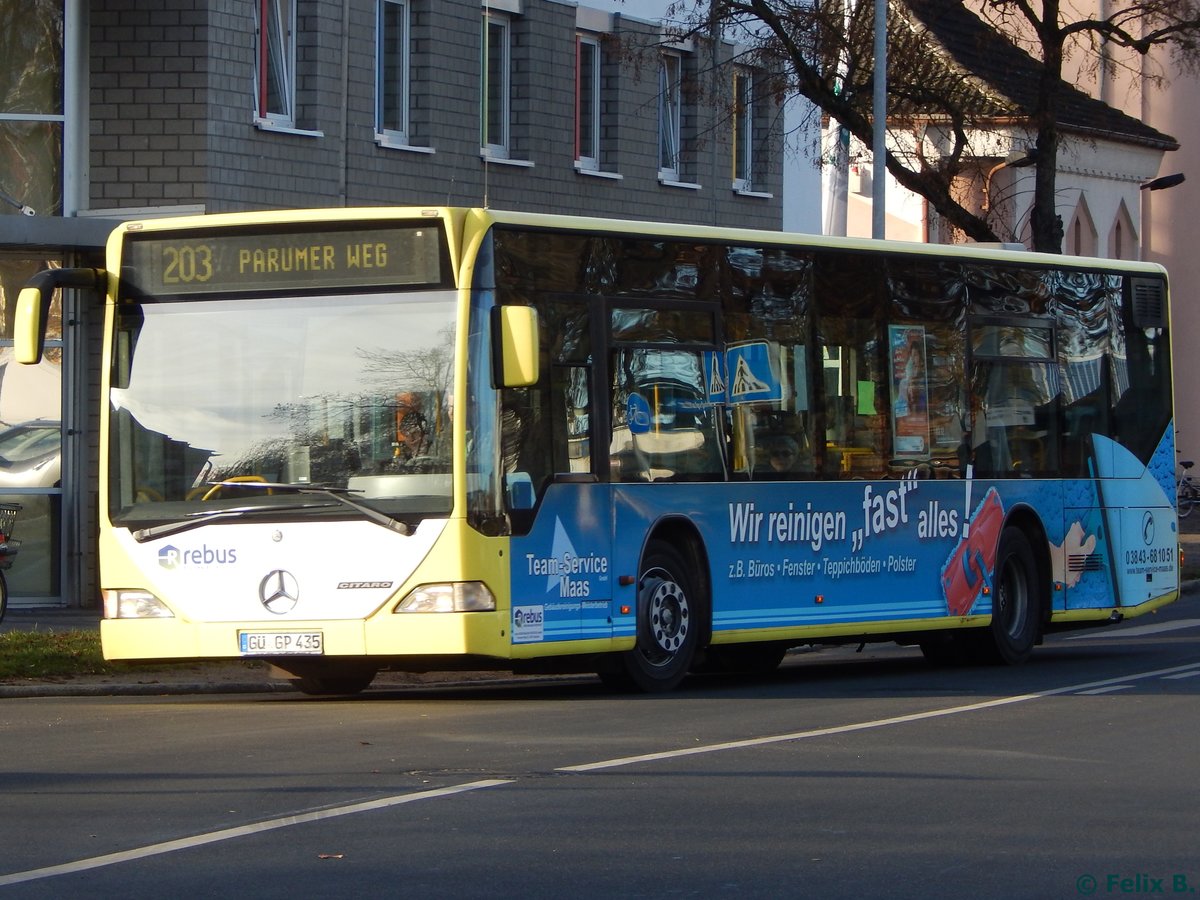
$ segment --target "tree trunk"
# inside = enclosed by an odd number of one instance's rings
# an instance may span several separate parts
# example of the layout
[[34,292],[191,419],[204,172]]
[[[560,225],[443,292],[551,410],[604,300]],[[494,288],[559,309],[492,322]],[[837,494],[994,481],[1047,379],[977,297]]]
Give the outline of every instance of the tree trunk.
[[1038,27],[1043,59],[1036,105],[1031,119],[1036,132],[1035,155],[1036,162],[1034,199],[1030,218],[1032,250],[1039,252],[1062,253],[1063,225],[1056,211],[1056,193],[1057,157],[1060,138],[1058,124],[1060,91],[1063,60],[1063,39],[1059,25],[1059,3],[1055,0],[1047,0],[1043,4],[1042,18]]

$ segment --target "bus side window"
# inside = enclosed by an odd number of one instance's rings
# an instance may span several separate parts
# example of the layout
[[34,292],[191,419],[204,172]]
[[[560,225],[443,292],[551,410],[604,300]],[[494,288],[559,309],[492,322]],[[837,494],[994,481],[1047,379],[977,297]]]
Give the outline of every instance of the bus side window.
[[702,480],[725,480],[724,455],[718,428],[718,407],[708,401],[701,354],[692,350],[624,349],[613,352],[612,431],[609,450],[612,478],[619,481]]
[[555,366],[551,374],[552,414],[551,427],[555,473],[587,474],[593,471],[591,456],[591,397],[589,384],[591,371],[588,366]]
[[972,429],[973,458],[976,475],[996,477],[1032,477],[1052,474],[1057,467],[1057,381],[1055,369],[1047,363],[1018,361],[1009,363],[993,362],[976,363],[972,380],[973,391],[977,401]]
[[891,437],[885,433],[888,405],[883,386],[885,382],[876,352],[868,348],[879,343],[871,339],[875,333],[873,323],[854,322],[860,339],[855,346],[828,346],[824,348],[825,447],[823,475],[827,478],[879,477],[884,473],[885,449]]
[[532,524],[532,508],[551,475],[550,449],[544,439],[539,440],[545,413],[547,392],[536,388],[511,388],[503,390],[500,419],[501,462],[504,475],[507,501],[512,505],[510,512],[511,523],[514,533],[526,533]]

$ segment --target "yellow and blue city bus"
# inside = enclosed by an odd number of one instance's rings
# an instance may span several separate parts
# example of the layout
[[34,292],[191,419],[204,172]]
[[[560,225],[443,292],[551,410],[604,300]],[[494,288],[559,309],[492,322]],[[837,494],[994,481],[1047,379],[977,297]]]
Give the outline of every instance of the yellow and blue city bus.
[[696,669],[772,669],[796,645],[880,639],[918,645],[931,660],[1023,662],[1046,632],[1143,614],[1177,598],[1179,583],[1167,280],[1159,266],[967,247],[898,244],[737,230],[462,209],[388,209],[242,213],[125,223],[110,237],[106,269],[43,272],[21,293],[16,330],[20,359],[38,359],[45,306],[55,286],[95,287],[107,297],[102,383],[99,547],[105,656],[118,660],[268,659],[312,693],[363,690],[378,671],[459,668],[598,672],[607,683],[664,691]]

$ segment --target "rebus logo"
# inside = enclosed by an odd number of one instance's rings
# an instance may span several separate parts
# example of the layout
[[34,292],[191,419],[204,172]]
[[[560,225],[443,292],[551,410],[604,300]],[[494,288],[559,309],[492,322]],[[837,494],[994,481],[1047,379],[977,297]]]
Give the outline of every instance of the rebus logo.
[[228,565],[236,563],[237,558],[237,550],[232,548],[211,548],[204,544],[200,548],[182,549],[169,545],[160,550],[158,554],[158,561],[160,566],[169,570],[190,566]]

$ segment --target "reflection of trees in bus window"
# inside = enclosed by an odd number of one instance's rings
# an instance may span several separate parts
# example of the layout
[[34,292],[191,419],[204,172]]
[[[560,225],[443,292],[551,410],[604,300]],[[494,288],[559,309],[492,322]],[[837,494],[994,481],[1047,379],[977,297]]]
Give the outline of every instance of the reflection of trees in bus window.
[[1043,273],[1033,269],[1001,268],[980,263],[964,264],[963,271],[968,305],[972,314],[1015,313],[1045,315],[1050,304],[1052,287],[1046,280]]
[[709,311],[642,308],[614,308],[611,313],[611,331],[613,340],[632,341],[711,343],[714,338],[714,325],[713,314]]
[[1116,435],[1123,445],[1145,462],[1149,462],[1161,434],[1171,418],[1170,360],[1168,331],[1159,327],[1138,327],[1132,316],[1133,302],[1129,299],[1131,284],[1125,286],[1126,303],[1113,316],[1114,418]]
[[587,279],[580,262],[589,256],[589,247],[595,239],[582,235],[553,234],[534,231],[520,231],[497,227],[495,231],[495,275],[497,287],[507,302],[530,302],[530,298],[545,293],[579,293]]
[[932,325],[937,322],[961,327],[966,311],[965,297],[966,289],[960,264],[937,260],[891,260],[888,265],[887,286],[890,302],[889,318],[895,323]]
[[543,346],[550,359],[559,362],[588,360],[591,355],[591,343],[588,325],[588,306],[584,301],[572,302],[546,302],[538,305]]
[[786,335],[778,329],[785,329],[787,334],[795,334],[794,328],[803,324],[811,298],[811,259],[807,253],[787,248],[731,247],[726,250],[729,286],[724,298],[725,312],[739,317],[748,316],[764,332],[762,336],[772,336],[781,339]]
[[552,413],[551,427],[554,446],[554,472],[575,473],[587,473],[592,471],[591,456],[591,427],[590,368],[582,366],[556,366],[551,375]]
[[716,261],[722,248],[708,245],[654,240],[627,240],[620,242],[615,251],[612,291],[617,297],[630,295],[685,299],[711,299],[717,296],[717,283],[713,276],[718,269]]
[[450,472],[451,438],[451,390],[454,366],[454,327],[446,326],[439,333],[437,342],[419,349],[395,351],[384,348],[359,349],[356,354],[365,361],[362,373],[382,389],[387,387],[394,400],[394,425],[393,466],[421,467],[421,471]]
[[1121,276],[1093,273],[1055,273],[1060,276],[1056,282],[1055,300],[1057,352],[1063,390],[1061,475],[1079,477],[1089,475],[1090,434],[1112,435],[1110,388],[1114,383],[1111,334],[1110,304],[1120,302]]

